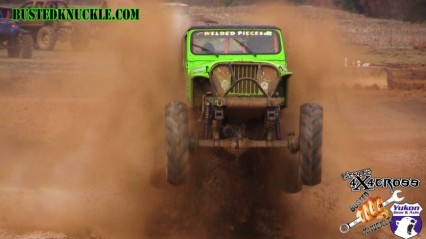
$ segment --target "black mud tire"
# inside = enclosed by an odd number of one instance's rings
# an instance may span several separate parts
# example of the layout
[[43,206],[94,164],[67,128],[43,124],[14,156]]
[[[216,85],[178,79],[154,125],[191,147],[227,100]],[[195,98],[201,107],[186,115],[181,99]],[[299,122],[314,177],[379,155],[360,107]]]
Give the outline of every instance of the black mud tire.
[[166,144],[167,164],[166,179],[169,184],[176,186],[185,184],[188,178],[189,172],[189,150],[188,117],[188,109],[185,104],[177,102],[173,102],[166,105],[165,109],[166,119]]
[[72,49],[75,51],[85,51],[88,49],[90,41],[90,31],[88,27],[86,26],[75,26],[71,35],[70,41]]
[[33,46],[33,41],[32,37],[28,34],[24,34],[20,36],[20,41],[21,45],[20,46],[21,50],[20,54],[22,58],[26,59],[30,59],[32,58]]
[[320,105],[313,103],[301,105],[300,110],[300,164],[302,181],[304,185],[313,186],[318,184],[321,182],[322,170],[322,144],[323,122],[323,110]]
[[43,50],[53,50],[56,44],[57,40],[57,34],[55,30],[52,26],[44,26],[37,31],[36,42],[38,49]]
[[16,58],[19,57],[20,49],[19,39],[18,38],[14,38],[16,39],[13,39],[8,42],[7,49],[8,57],[12,58]]

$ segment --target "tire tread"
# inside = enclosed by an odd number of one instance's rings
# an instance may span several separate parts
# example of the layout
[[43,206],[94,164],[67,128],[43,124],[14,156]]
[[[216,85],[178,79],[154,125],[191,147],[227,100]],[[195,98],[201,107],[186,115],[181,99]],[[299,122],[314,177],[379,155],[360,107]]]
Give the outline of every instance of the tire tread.
[[183,184],[186,182],[189,172],[189,147],[188,124],[188,110],[185,104],[177,102],[172,102],[166,106],[166,136],[167,170],[166,178],[169,183],[176,186]]
[[323,110],[321,106],[317,104],[313,103],[309,103],[301,106],[300,114],[300,165],[302,173],[302,180],[305,185],[313,186],[318,184],[321,182],[322,168],[322,145],[323,123]]

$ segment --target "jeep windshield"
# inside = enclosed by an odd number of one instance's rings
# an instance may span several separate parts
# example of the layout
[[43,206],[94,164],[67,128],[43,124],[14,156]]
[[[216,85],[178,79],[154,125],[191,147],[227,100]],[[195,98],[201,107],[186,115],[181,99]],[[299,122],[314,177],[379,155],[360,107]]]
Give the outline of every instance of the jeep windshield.
[[193,32],[191,42],[191,50],[193,54],[200,55],[219,55],[246,54],[252,55],[263,54],[278,54],[281,50],[279,36],[276,31],[263,29],[255,30],[251,29],[249,30],[202,30]]

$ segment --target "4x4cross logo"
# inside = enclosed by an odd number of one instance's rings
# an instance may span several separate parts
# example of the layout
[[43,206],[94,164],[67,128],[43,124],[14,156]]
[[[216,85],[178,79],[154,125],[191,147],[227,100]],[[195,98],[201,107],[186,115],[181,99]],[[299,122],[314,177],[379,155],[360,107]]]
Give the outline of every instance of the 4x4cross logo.
[[405,188],[410,187],[417,188],[420,184],[420,180],[415,178],[378,178],[372,177],[372,170],[369,168],[363,169],[358,171],[352,172],[346,172],[341,174],[342,180],[346,180],[350,179],[348,185],[351,189],[353,191],[369,190],[373,190],[376,188],[390,188],[390,191],[393,192],[395,188],[401,187]]

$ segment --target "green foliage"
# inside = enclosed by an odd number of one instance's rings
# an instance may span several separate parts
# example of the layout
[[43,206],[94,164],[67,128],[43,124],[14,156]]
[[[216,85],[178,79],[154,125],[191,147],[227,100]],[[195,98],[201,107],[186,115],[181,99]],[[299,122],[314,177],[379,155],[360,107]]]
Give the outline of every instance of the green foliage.
[[307,1],[305,0],[290,0],[290,2],[292,2],[296,4],[303,4]]
[[361,5],[358,0],[334,0],[334,4],[339,7],[345,10],[353,12],[362,13],[363,11],[363,9]]
[[239,5],[238,4],[238,0],[222,0],[224,5],[228,7],[233,6]]
[[[268,1],[285,2],[290,2],[299,5],[307,4],[315,6],[335,6],[344,10],[356,13],[360,13],[370,17],[392,19],[403,20],[413,22],[419,22],[426,21],[426,0],[270,0]],[[180,0],[180,1],[195,5],[216,6],[232,6],[266,2],[266,0]],[[7,0],[0,0],[0,1],[9,1]],[[24,0],[19,0],[20,1],[26,1]],[[145,0],[138,0],[141,1]]]
[[354,11],[355,9],[355,4],[354,0],[342,0],[342,7],[347,10]]
[[426,1],[422,0],[359,0],[364,9],[363,14],[370,17],[403,20],[413,22],[421,22],[426,20]]

